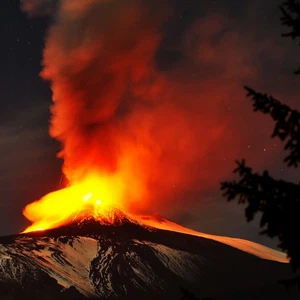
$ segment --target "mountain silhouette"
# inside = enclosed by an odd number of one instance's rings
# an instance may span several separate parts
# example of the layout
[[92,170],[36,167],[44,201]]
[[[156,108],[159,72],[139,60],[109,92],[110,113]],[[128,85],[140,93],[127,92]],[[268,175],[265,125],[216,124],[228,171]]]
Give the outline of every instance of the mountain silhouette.
[[[109,219],[96,220],[92,218],[75,217],[68,225],[53,229],[9,236],[0,238],[0,299],[85,299],[182,299],[182,289],[186,289],[198,297],[211,297],[215,299],[299,299],[299,293],[296,289],[288,292],[278,281],[294,276],[282,253],[248,241],[207,235],[191,231],[190,234],[177,232],[183,230],[181,226],[158,216],[148,216],[134,218],[118,210],[112,210]],[[165,230],[156,227],[169,228]]]

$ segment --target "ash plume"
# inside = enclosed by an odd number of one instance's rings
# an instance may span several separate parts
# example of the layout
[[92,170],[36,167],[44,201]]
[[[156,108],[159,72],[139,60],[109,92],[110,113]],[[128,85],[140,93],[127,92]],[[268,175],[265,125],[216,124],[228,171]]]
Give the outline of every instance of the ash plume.
[[[203,191],[215,185],[232,168],[232,162],[239,154],[240,147],[250,141],[244,137],[253,130],[243,125],[237,126],[244,112],[246,117],[249,107],[244,107],[242,86],[245,81],[256,76],[252,52],[245,50],[253,46],[235,26],[233,21],[217,14],[193,22],[182,36],[181,52],[183,58],[167,70],[160,68],[157,59],[164,43],[164,29],[173,14],[173,1],[143,0],[76,0],[44,1],[24,0],[22,8],[31,15],[52,14],[53,21],[46,38],[41,76],[50,81],[53,94],[53,99],[50,135],[62,143],[62,151],[58,154],[64,161],[63,172],[70,183],[80,182],[90,173],[117,175],[121,182],[128,209],[138,211],[162,211],[166,207],[170,208],[170,200],[176,206],[175,200],[182,192],[193,188]],[[239,114],[228,114],[229,108],[239,110]]]

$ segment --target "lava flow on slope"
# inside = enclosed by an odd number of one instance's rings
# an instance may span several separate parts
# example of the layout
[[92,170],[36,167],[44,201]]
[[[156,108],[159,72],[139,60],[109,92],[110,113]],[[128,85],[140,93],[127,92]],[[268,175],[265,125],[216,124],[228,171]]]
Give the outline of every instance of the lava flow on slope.
[[128,212],[125,207],[124,192],[121,178],[114,176],[99,177],[95,176],[91,176],[81,183],[71,185],[63,189],[53,192],[34,202],[26,206],[23,213],[33,223],[22,232],[25,233],[37,231],[42,231],[61,227],[72,224],[82,224],[87,220],[104,225],[122,225],[124,221],[133,224],[137,224],[146,227],[159,229],[207,238],[230,246],[259,257],[280,262],[287,263],[288,261],[286,254],[263,246],[253,242],[241,239],[206,234],[182,226],[159,216],[143,215]]

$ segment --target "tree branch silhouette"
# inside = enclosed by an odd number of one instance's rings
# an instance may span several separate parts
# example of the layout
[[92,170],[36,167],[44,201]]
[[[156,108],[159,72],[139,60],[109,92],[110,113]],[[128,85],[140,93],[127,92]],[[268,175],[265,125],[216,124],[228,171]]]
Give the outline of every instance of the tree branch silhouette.
[[237,181],[221,182],[221,188],[224,192],[224,196],[230,201],[238,197],[238,203],[247,204],[245,211],[246,218],[248,222],[253,220],[258,211],[262,214],[260,224],[262,229],[261,233],[272,238],[276,236],[280,239],[279,247],[286,252],[291,259],[291,263],[295,271],[300,265],[300,220],[299,216],[300,208],[300,185],[272,178],[266,170],[262,175],[253,172],[251,168],[246,166],[245,160],[237,162],[238,166],[233,172],[239,175],[241,179]]
[[290,166],[298,167],[298,163],[300,163],[300,113],[296,110],[292,110],[291,108],[272,97],[266,94],[262,94],[246,86],[245,88],[247,92],[247,97],[251,97],[253,101],[253,107],[254,111],[260,111],[265,114],[270,114],[273,119],[276,123],[273,133],[271,137],[279,137],[283,141],[288,140],[285,145],[284,149],[290,151],[290,154],[286,157],[284,161]]
[[[282,180],[277,180],[270,176],[268,171],[264,171],[262,174],[254,173],[251,168],[247,166],[245,160],[237,161],[237,167],[233,172],[239,176],[240,180],[227,181],[221,182],[221,190],[229,202],[237,198],[238,202],[246,205],[245,213],[247,221],[252,221],[259,212],[261,215],[260,225],[261,233],[270,237],[278,237],[280,242],[279,247],[287,253],[294,271],[299,270],[300,266],[300,184],[289,182]],[[277,137],[285,143],[284,148],[288,153],[284,160],[288,167],[299,168],[300,158],[300,113],[279,101],[272,96],[258,92],[246,85],[247,98],[251,98],[254,112],[258,111],[270,115],[275,123],[275,126],[271,138]],[[280,7],[282,13],[281,22],[291,30],[288,32],[281,35],[295,39],[300,37],[300,5],[299,1],[293,0],[286,0]],[[290,283],[300,282],[299,277],[292,281],[287,281]],[[300,74],[300,68],[295,72]]]

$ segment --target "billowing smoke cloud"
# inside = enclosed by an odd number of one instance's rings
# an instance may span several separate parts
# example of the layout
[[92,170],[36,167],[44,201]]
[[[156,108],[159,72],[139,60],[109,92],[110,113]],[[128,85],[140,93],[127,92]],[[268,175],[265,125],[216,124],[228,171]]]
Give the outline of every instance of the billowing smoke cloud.
[[175,200],[182,192],[192,189],[204,191],[217,184],[231,170],[234,158],[244,156],[247,144],[255,145],[253,131],[258,130],[267,136],[271,128],[259,129],[262,123],[248,129],[243,119],[252,117],[250,107],[245,106],[243,84],[254,78],[257,72],[254,59],[259,51],[265,51],[263,45],[253,46],[252,42],[236,29],[234,22],[216,14],[211,15],[193,23],[182,37],[182,57],[168,71],[160,69],[156,59],[161,50],[165,24],[172,13],[171,1],[149,0],[79,0],[43,1],[25,0],[22,9],[32,14],[53,13],[54,22],[48,32],[44,53],[42,77],[51,82],[53,101],[50,134],[62,143],[62,150],[59,155],[64,159],[63,173],[71,183],[82,181],[89,173],[110,174],[121,174],[129,207],[136,210],[161,211],[172,202],[176,208]]

